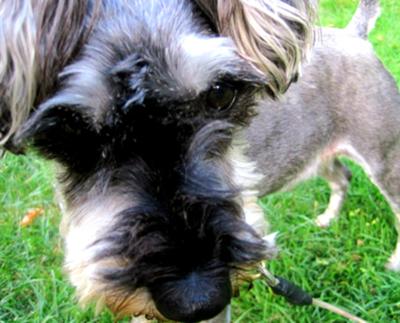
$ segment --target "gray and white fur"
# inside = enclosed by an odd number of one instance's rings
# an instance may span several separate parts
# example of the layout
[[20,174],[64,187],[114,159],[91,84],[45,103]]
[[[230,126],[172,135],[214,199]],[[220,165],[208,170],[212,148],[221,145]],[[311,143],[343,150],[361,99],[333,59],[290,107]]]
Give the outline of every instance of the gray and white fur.
[[0,142],[7,151],[21,154],[32,148],[57,164],[60,195],[63,203],[61,230],[65,252],[64,268],[81,304],[95,303],[98,310],[106,306],[119,316],[141,316],[150,319],[191,322],[207,320],[229,321],[229,302],[242,282],[253,278],[260,262],[271,258],[276,252],[272,237],[263,239],[266,230],[254,187],[260,178],[254,163],[245,156],[244,130],[254,115],[258,97],[279,97],[297,77],[302,63],[313,42],[313,23],[315,4],[313,0],[68,0],[59,1],[0,0]]
[[305,64],[299,82],[291,86],[281,101],[264,100],[258,104],[258,116],[254,118],[247,132],[247,139],[249,143],[248,155],[250,159],[257,161],[257,169],[265,176],[258,186],[260,196],[281,190],[285,190],[297,183],[313,176],[319,175],[328,181],[331,191],[329,204],[325,212],[316,218],[316,224],[325,228],[338,216],[352,175],[337,157],[346,156],[360,164],[373,183],[377,186],[390,204],[394,213],[398,239],[396,248],[386,265],[390,270],[400,271],[400,94],[395,81],[377,57],[367,37],[380,13],[379,2],[375,0],[363,0],[348,27],[344,29],[323,28],[317,32],[318,38],[310,56],[309,62]]

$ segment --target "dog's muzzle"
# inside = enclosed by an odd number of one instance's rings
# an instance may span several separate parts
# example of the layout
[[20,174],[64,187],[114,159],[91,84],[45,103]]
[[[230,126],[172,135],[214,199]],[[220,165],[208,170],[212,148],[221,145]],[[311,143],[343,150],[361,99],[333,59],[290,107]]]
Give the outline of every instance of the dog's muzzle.
[[230,283],[229,274],[220,275],[217,277],[213,277],[204,272],[193,272],[181,279],[174,281],[169,281],[155,285],[150,289],[153,299],[158,310],[162,315],[171,320],[181,322],[197,322],[209,319],[219,314],[230,302],[232,294],[231,281]]

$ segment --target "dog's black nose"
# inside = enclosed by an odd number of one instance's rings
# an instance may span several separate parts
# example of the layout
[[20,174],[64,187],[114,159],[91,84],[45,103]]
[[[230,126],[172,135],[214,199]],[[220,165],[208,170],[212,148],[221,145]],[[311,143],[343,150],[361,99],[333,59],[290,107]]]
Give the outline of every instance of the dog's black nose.
[[214,277],[208,276],[204,273],[191,273],[182,279],[171,281],[161,283],[157,286],[150,288],[151,293],[156,306],[160,313],[168,319],[175,321],[191,323],[211,319],[221,312],[230,302],[232,294],[230,279],[228,273],[222,276]]

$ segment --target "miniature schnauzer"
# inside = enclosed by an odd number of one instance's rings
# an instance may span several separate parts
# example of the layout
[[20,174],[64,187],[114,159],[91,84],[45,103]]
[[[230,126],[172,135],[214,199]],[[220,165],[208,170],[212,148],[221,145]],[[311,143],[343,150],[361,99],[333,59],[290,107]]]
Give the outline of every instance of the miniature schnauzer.
[[229,315],[226,309],[239,283],[254,276],[254,269],[276,252],[271,238],[264,239],[263,212],[257,204],[256,184],[260,181],[255,164],[245,156],[245,130],[261,105],[270,110],[265,99],[279,97],[297,77],[300,64],[313,43],[313,21],[315,5],[313,0],[71,0],[56,1],[6,0],[0,2],[0,138],[2,146],[10,152],[23,153],[29,146],[57,163],[63,214],[61,229],[65,244],[65,268],[82,304],[96,303],[99,308],[106,306],[119,315],[145,316],[149,319],[195,322],[203,320],[225,321]]

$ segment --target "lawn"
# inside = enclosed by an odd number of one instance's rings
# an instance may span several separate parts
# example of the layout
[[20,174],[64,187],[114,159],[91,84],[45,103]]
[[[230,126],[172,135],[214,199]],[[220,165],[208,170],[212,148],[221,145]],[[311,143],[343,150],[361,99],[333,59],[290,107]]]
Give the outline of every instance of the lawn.
[[[302,185],[292,192],[266,197],[261,201],[274,231],[279,231],[280,257],[270,263],[270,269],[277,274],[295,282],[318,298],[343,307],[371,322],[400,322],[400,274],[385,271],[384,265],[396,242],[396,234],[390,209],[383,198],[358,167],[348,162],[354,174],[350,191],[339,220],[327,229],[322,230],[313,225],[313,219],[325,209],[329,196],[327,184],[318,179]],[[76,305],[73,292],[62,272],[62,252],[58,229],[60,214],[53,197],[52,166],[34,156],[18,157],[7,155],[0,163],[0,269],[0,322],[113,322],[112,316],[107,312],[94,317],[92,308],[83,310]],[[243,289],[240,298],[235,300],[233,306],[233,321],[250,323],[265,322],[346,322],[337,316],[312,307],[302,308],[290,306],[282,299],[271,294],[263,282],[256,282],[251,290]],[[382,0],[383,13],[371,35],[371,39],[380,58],[400,83],[400,3],[396,0]],[[348,22],[357,4],[357,0],[322,0],[320,19],[323,25],[343,27]],[[42,207],[46,212],[31,226],[21,229],[19,222],[27,210],[36,207]]]

